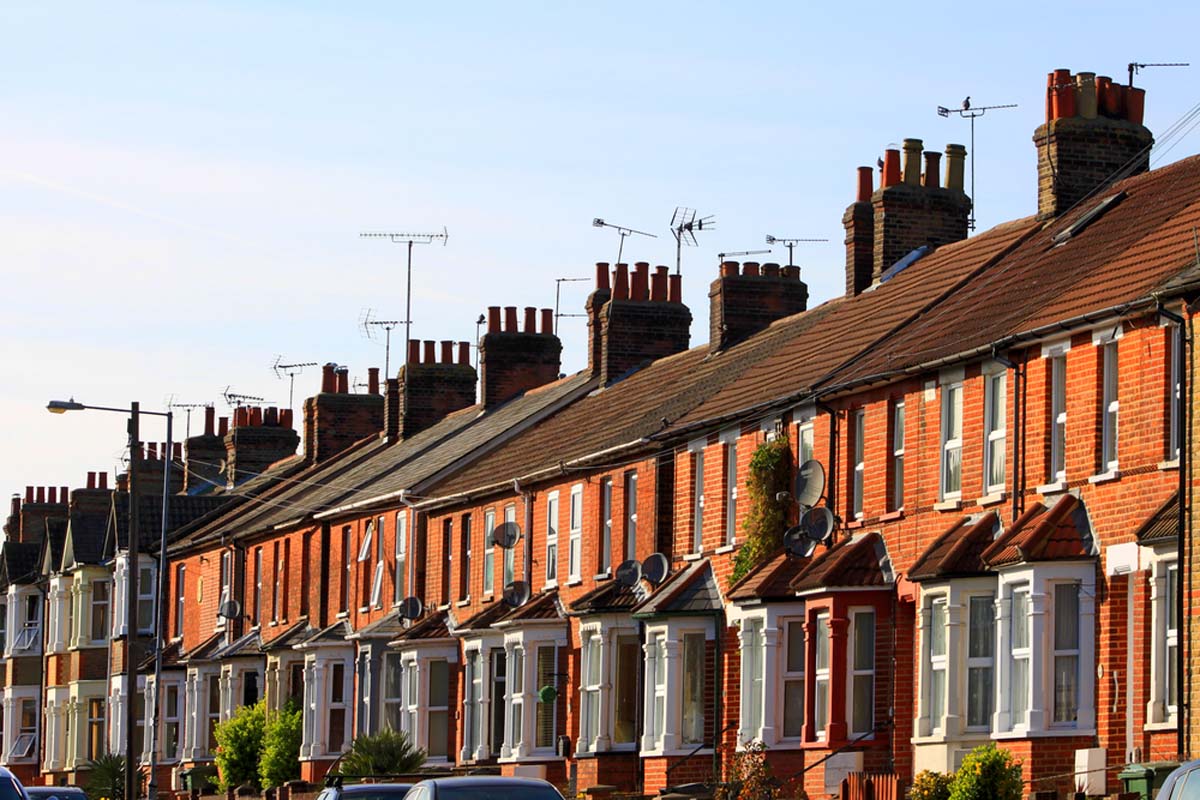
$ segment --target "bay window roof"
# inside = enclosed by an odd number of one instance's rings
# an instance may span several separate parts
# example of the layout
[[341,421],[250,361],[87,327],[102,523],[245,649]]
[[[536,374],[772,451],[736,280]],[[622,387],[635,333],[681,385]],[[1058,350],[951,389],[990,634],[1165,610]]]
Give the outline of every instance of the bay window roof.
[[399,611],[392,611],[383,617],[364,626],[349,635],[349,639],[377,639],[382,638],[393,639],[398,635],[404,632],[404,621],[399,615]]
[[565,620],[566,615],[559,599],[557,589],[552,589],[536,596],[520,607],[513,608],[502,603],[493,603],[482,611],[460,624],[449,626],[452,634],[462,636],[478,631],[486,631],[496,627],[504,627],[529,622]]
[[729,599],[737,604],[757,601],[784,600],[794,599],[795,592],[790,585],[811,560],[788,555],[785,550],[780,550],[753,569],[730,588]]
[[877,531],[843,539],[813,559],[797,576],[792,582],[791,587],[797,594],[817,592],[829,588],[870,588],[891,586],[894,581],[894,575],[883,538]]
[[1042,502],[1033,504],[983,552],[982,559],[990,568],[1030,562],[1085,559],[1095,556],[1093,535],[1086,508],[1082,500],[1072,495],[1064,495],[1048,509]]
[[181,659],[186,663],[210,661],[215,653],[221,648],[225,635],[222,631],[211,636],[196,647],[186,653]]
[[1137,541],[1143,545],[1152,545],[1167,542],[1174,542],[1178,539],[1179,509],[1178,492],[1174,492],[1160,508],[1143,523],[1136,533]]
[[307,621],[300,621],[280,635],[263,644],[261,649],[266,652],[282,649],[290,649],[294,645],[311,637],[316,632]]
[[631,587],[616,580],[605,581],[576,600],[570,607],[569,614],[579,616],[606,613],[628,613],[646,598],[647,594],[641,582]]
[[981,556],[984,551],[991,546],[1000,527],[999,515],[993,510],[981,515],[961,517],[955,524],[932,543],[910,568],[908,578],[913,581],[932,580],[976,576],[986,574],[988,570]]
[[234,658],[261,657],[263,653],[261,636],[259,631],[255,630],[246,634],[224,647],[217,650],[209,657],[213,660],[224,660]]
[[722,599],[709,561],[705,559],[691,563],[687,568],[670,576],[644,601],[634,611],[634,616],[640,618],[671,615],[708,614],[723,610]]
[[390,644],[396,646],[401,646],[407,643],[416,641],[447,640],[451,635],[448,626],[448,614],[444,611],[440,611],[418,620],[396,637]]

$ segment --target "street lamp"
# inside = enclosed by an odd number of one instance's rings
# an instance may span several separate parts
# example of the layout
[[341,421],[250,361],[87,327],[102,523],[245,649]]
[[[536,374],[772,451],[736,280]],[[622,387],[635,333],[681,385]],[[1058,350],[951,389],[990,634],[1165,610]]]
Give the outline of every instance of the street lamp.
[[158,579],[154,607],[154,691],[152,702],[150,761],[147,793],[150,800],[157,800],[157,785],[156,774],[161,685],[163,628],[162,609],[164,592],[166,544],[167,540],[172,446],[172,412],[143,411],[136,401],[127,408],[85,405],[71,399],[64,401],[49,401],[47,411],[61,415],[69,411],[95,410],[129,414],[128,427],[130,447],[128,561],[127,580],[125,677],[126,681],[125,730],[126,767],[125,772],[125,800],[136,800],[138,787],[134,767],[134,754],[140,746],[136,741],[136,714],[133,699],[137,690],[137,669],[134,657],[134,642],[137,630],[137,591],[140,530],[137,475],[140,457],[139,419],[142,414],[166,418],[166,443],[162,498]]

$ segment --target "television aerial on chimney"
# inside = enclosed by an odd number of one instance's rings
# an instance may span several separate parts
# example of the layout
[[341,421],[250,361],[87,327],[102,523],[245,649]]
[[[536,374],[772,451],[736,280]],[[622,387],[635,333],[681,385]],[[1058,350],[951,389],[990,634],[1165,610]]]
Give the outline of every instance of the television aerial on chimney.
[[1128,65],[1129,81],[1128,85],[1133,88],[1133,83],[1134,75],[1138,73],[1142,69],[1148,67],[1188,67],[1191,63],[1183,62],[1172,62],[1144,63],[1130,62]]
[[[386,239],[393,243],[407,243],[406,306],[404,323],[406,328],[405,335],[406,342],[411,340],[411,290],[412,252],[414,244],[429,244],[440,240],[444,247],[448,241],[448,230],[444,225],[442,233],[418,233],[368,232],[360,233],[360,238],[379,238]],[[407,367],[408,348],[405,347],[405,364]],[[390,369],[390,364],[385,364],[385,377]]]
[[592,223],[594,227],[603,228],[605,227],[615,229],[619,233],[620,241],[616,263],[621,263],[623,251],[623,245],[626,237],[632,234],[642,235],[651,238],[657,238],[657,235],[643,231],[610,223],[602,218],[596,217]]
[[736,251],[722,252],[718,253],[718,258],[719,264],[724,262],[728,256],[738,257],[750,255],[760,255],[772,253],[772,249],[765,249],[763,250],[754,250]]
[[555,279],[556,286],[555,291],[554,322],[554,334],[558,336],[558,320],[563,317],[584,317],[588,315],[577,313],[560,313],[560,304],[561,288],[563,283],[572,282],[581,282],[589,280],[588,278],[572,277],[560,277]]
[[392,330],[400,324],[400,320],[381,320],[373,318],[374,309],[366,308],[360,316],[359,323],[365,338],[375,342],[375,331],[381,327],[385,332],[385,363],[384,372],[385,378],[390,376],[390,335]]
[[713,214],[697,219],[697,213],[695,209],[684,207],[676,207],[670,223],[672,232],[677,242],[676,274],[681,275],[681,256],[682,248],[685,244],[694,247],[699,246],[694,234],[699,231],[715,229],[715,219]]
[[164,404],[169,408],[180,408],[185,409],[186,417],[186,421],[185,428],[186,432],[185,436],[190,439],[190,418],[193,409],[213,407],[213,403],[178,403],[173,401]]
[[286,364],[282,363],[282,355],[277,355],[272,365],[272,369],[278,379],[282,379],[283,375],[287,375],[289,379],[289,401],[288,408],[293,409],[294,389],[294,380],[296,375],[301,373],[304,368],[318,366],[317,362],[299,362]]
[[766,244],[781,244],[787,247],[789,255],[788,260],[788,267],[794,266],[793,251],[795,246],[800,243],[828,242],[828,238],[781,238],[768,234],[765,238]]
[[264,403],[268,402],[265,398],[246,394],[237,393],[231,391],[231,386],[227,386],[222,393],[223,400],[231,407],[240,407],[252,403]]
[[939,116],[948,118],[951,114],[956,114],[970,121],[970,146],[968,154],[971,167],[971,212],[968,222],[969,230],[976,230],[976,199],[974,163],[976,159],[975,154],[975,119],[982,116],[989,110],[1016,108],[1018,104],[1007,104],[987,106],[972,106],[969,94],[962,102],[959,108],[953,109],[942,106],[937,106],[937,112]]

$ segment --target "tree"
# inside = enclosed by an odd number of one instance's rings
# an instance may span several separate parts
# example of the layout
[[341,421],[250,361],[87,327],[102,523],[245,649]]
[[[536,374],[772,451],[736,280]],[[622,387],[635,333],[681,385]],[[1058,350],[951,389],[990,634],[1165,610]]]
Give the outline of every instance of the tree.
[[[107,754],[88,762],[84,790],[90,798],[110,800],[125,800],[125,780],[126,758],[121,754]],[[144,777],[139,768],[139,797],[142,793]]]
[[386,729],[376,734],[361,735],[352,742],[351,748],[342,758],[338,766],[338,774],[349,776],[384,775],[395,775],[411,773],[422,767],[426,759],[426,752],[413,746],[405,733]]
[[289,702],[284,708],[267,716],[259,765],[259,770],[262,786],[266,788],[276,787],[300,777],[299,751],[301,743],[303,714],[302,709],[293,702]]
[[253,706],[244,706],[238,709],[230,719],[217,724],[214,734],[217,744],[215,760],[219,770],[220,788],[225,790],[247,784],[260,789],[259,763],[263,748],[263,742],[266,719],[265,701],[261,701]]

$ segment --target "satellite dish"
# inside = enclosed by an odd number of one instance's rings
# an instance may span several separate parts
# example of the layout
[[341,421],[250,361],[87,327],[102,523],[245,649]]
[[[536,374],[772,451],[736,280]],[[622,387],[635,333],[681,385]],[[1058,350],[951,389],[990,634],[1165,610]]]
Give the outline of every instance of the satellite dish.
[[239,602],[235,600],[228,600],[220,604],[218,611],[218,616],[231,620],[235,620],[241,618],[241,607]]
[[824,542],[831,536],[835,525],[833,514],[828,508],[823,506],[808,509],[801,517],[798,527],[802,529],[806,537],[814,542]]
[[404,619],[414,620],[418,618],[422,615],[424,609],[422,600],[415,596],[411,596],[404,599],[399,606],[399,616]]
[[615,575],[617,581],[626,586],[634,586],[639,582],[642,576],[643,572],[642,564],[636,560],[627,560],[618,566]]
[[798,525],[789,529],[784,536],[784,548],[788,555],[800,558],[806,558],[812,555],[818,543],[807,536],[805,529]]
[[669,573],[669,563],[665,555],[656,552],[647,557],[641,564],[642,577],[650,583],[656,586],[662,582]]
[[528,603],[530,596],[530,590],[528,584],[523,581],[515,580],[505,586],[502,595],[502,600],[504,604],[512,608],[519,608]]
[[825,471],[820,462],[814,459],[810,459],[802,464],[798,470],[796,475],[793,495],[799,505],[808,508],[815,506],[823,496],[826,479]]
[[515,522],[505,522],[494,529],[492,537],[495,544],[504,549],[510,549],[521,539],[521,531],[519,525]]

